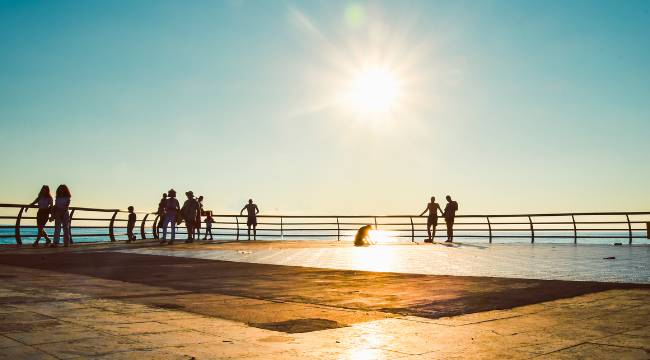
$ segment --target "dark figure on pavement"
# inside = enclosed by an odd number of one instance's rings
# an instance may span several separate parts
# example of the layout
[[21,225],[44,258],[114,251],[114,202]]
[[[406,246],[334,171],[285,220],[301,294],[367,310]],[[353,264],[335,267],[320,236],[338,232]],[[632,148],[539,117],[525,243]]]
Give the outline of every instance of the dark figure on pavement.
[[370,231],[372,230],[372,226],[370,225],[365,225],[360,228],[355,235],[354,246],[367,246],[371,245],[370,236]]
[[171,239],[167,244],[173,245],[175,238],[175,233],[177,222],[177,215],[180,209],[179,201],[176,198],[176,192],[173,188],[168,191],[168,195],[165,201],[164,211],[163,230],[163,236],[160,244],[166,244],[167,226],[168,224],[171,225]]
[[197,225],[196,221],[197,217],[200,217],[199,207],[199,203],[194,197],[193,191],[186,192],[187,199],[184,203],[181,209],[181,213],[186,224],[188,239],[187,237],[186,243],[190,243],[194,241],[195,232]]
[[256,232],[257,220],[256,216],[259,212],[259,209],[256,204],[254,204],[252,199],[249,199],[248,204],[245,205],[240,212],[240,215],[243,215],[243,211],[246,210],[247,212],[247,224],[248,240],[250,240],[250,233],[251,227],[253,228],[254,240],[256,240]]
[[[38,235],[33,245],[34,247],[38,247],[41,237],[45,238],[45,246],[48,246],[51,242],[45,230],[45,226],[52,213],[53,202],[53,198],[51,194],[49,186],[43,185],[37,197],[30,205],[37,205],[38,209],[37,214],[37,219]],[[25,208],[25,212],[27,212],[29,208]]]
[[54,240],[52,247],[58,247],[61,231],[63,231],[64,241],[64,246],[67,247],[70,245],[70,214],[68,212],[71,200],[71,194],[69,189],[64,183],[56,189],[56,198],[54,208],[54,219],[55,223]]
[[203,196],[198,196],[197,201],[199,206],[199,210],[197,214],[196,221],[195,219],[196,228],[195,232],[196,234],[195,238],[198,240],[200,238],[201,228],[202,218],[201,218],[204,214],[203,206],[202,202],[203,200]]
[[128,236],[127,242],[131,242],[136,240],[136,238],[133,231],[135,226],[136,220],[136,215],[134,212],[134,207],[129,205],[128,209],[129,215],[128,214],[127,229],[127,238]]
[[435,198],[433,195],[431,198],[431,202],[427,204],[427,206],[424,211],[419,215],[422,216],[428,211],[429,212],[427,220],[427,228],[428,238],[425,242],[433,243],[435,239],[436,228],[438,221],[438,210],[442,216],[443,212],[439,204],[435,202]]
[[207,215],[205,220],[206,228],[205,235],[203,239],[203,240],[207,240],[208,235],[209,233],[210,239],[211,240],[213,240],[213,236],[211,230],[212,224],[214,223],[214,219],[212,216],[212,212],[208,210]]
[[458,203],[452,199],[448,194],[446,197],[447,203],[444,210],[443,215],[445,219],[447,230],[447,235],[448,239],[444,242],[453,242],[453,227],[455,219],[455,214],[458,209]]
[[163,228],[163,226],[165,218],[165,210],[167,198],[167,193],[163,193],[162,196],[161,200],[159,201],[157,213],[159,217],[158,224],[158,228]]

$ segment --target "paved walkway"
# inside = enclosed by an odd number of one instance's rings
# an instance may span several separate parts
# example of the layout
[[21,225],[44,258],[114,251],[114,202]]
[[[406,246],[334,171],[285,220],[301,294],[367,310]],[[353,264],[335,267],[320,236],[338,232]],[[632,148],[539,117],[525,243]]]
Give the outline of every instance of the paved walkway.
[[650,245],[620,246],[600,245],[500,244],[487,245],[467,244],[456,244],[449,246],[443,244],[429,245],[384,245],[361,248],[339,243],[325,244],[320,247],[305,244],[302,248],[299,244],[289,247],[271,242],[261,245],[242,244],[223,251],[223,245],[206,245],[199,247],[158,247],[123,250],[130,253],[160,255],[266,264],[315,267],[323,268],[459,276],[482,276],[535,279],[640,283],[650,283]]
[[[111,245],[73,249],[0,251],[0,359],[280,359],[471,359],[475,358],[546,359],[581,358],[650,359],[650,288],[646,285],[377,273],[229,262],[210,260],[97,251]],[[189,251],[215,245],[178,246],[178,251]],[[267,245],[251,244],[246,251],[253,251]],[[241,248],[242,244],[228,244],[231,249]],[[473,312],[456,316],[443,315]]]

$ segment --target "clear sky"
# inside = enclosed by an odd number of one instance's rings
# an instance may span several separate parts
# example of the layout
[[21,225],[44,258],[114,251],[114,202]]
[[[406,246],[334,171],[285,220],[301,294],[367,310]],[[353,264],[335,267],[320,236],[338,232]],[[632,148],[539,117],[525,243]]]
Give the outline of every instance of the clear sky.
[[[420,213],[430,196],[452,194],[464,213],[633,210],[650,210],[650,1],[301,1],[0,1],[0,202],[31,202],[41,184],[69,184],[75,206],[155,208],[161,193],[172,187],[181,192],[189,189],[206,196],[206,207],[219,212],[238,211],[251,196],[265,213],[354,214]],[[349,97],[351,89],[361,88],[359,97]],[[363,82],[368,71],[378,76]]]

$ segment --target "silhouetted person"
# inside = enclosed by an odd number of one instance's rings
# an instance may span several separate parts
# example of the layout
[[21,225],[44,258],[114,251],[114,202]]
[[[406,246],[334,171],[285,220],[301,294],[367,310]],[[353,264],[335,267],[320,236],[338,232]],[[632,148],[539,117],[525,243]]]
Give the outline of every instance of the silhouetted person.
[[[28,205],[37,205],[38,209],[36,219],[37,220],[38,234],[33,246],[37,248],[41,237],[45,238],[47,247],[51,242],[45,230],[45,226],[52,213],[53,201],[49,186],[43,185],[36,199]],[[25,214],[28,210],[28,208],[25,208]]]
[[435,198],[433,195],[431,198],[431,202],[427,204],[427,206],[424,211],[419,215],[422,216],[428,211],[429,212],[427,220],[427,226],[428,240],[425,240],[425,242],[433,243],[435,239],[436,228],[438,221],[438,210],[442,216],[443,212],[439,204],[435,202]]
[[196,221],[197,217],[200,217],[199,209],[199,205],[198,201],[194,197],[193,191],[186,192],[187,199],[184,203],[181,209],[181,213],[186,224],[187,233],[188,237],[185,243],[190,243],[194,241],[195,230],[197,226]]
[[175,233],[177,222],[177,215],[180,209],[179,201],[176,198],[176,192],[173,188],[168,191],[168,195],[165,201],[164,211],[163,232],[163,236],[160,244],[166,244],[167,225],[170,224],[171,226],[171,239],[167,244],[173,244],[175,237]]
[[203,239],[204,240],[206,240],[208,236],[208,233],[210,236],[210,240],[213,240],[213,236],[211,230],[212,224],[214,223],[214,219],[212,216],[212,212],[208,210],[207,215],[205,220],[206,228],[205,235]]
[[204,214],[203,206],[202,202],[203,200],[203,196],[200,196],[196,199],[199,207],[197,215],[195,220],[196,228],[195,232],[196,236],[194,237],[198,240],[200,238],[201,228],[202,218],[201,218]]
[[135,236],[133,231],[135,226],[136,220],[136,215],[134,212],[134,207],[129,205],[128,209],[129,215],[128,214],[127,229],[127,238],[128,236],[127,242],[131,242],[136,240]]
[[354,246],[368,246],[371,244],[370,237],[370,231],[372,230],[372,226],[370,225],[365,225],[360,228],[355,235]]
[[259,209],[256,204],[254,204],[252,199],[249,199],[248,204],[245,205],[240,212],[240,215],[243,215],[243,211],[246,210],[247,212],[247,226],[248,240],[250,240],[250,233],[251,227],[253,228],[254,240],[256,240],[256,232],[257,220],[256,216],[259,212]]
[[54,207],[54,219],[55,223],[54,240],[52,247],[58,247],[61,230],[63,231],[64,241],[64,246],[68,247],[70,243],[70,216],[68,211],[71,200],[71,194],[68,187],[64,184],[61,184],[56,191],[56,199]]
[[443,215],[445,219],[447,230],[447,235],[448,239],[444,242],[453,242],[453,227],[455,218],[455,214],[458,209],[458,205],[456,201],[453,201],[449,195],[446,196],[447,203],[444,210]]
[[167,198],[167,193],[163,193],[162,196],[161,200],[159,201],[157,214],[159,215],[158,228],[163,228],[163,226],[165,218],[165,210]]

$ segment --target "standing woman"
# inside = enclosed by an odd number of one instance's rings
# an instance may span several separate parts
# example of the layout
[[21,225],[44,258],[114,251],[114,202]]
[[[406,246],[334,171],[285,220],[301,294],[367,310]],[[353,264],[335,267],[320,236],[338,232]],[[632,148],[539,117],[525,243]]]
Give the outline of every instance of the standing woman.
[[58,247],[61,229],[63,230],[64,242],[65,247],[69,246],[70,240],[70,216],[68,211],[71,199],[71,194],[68,188],[64,183],[56,189],[56,199],[54,209],[55,230],[54,235],[54,242],[52,247]]
[[[46,246],[50,244],[51,242],[44,228],[51,214],[53,203],[53,199],[50,190],[49,186],[43,185],[37,197],[30,205],[37,205],[38,208],[36,220],[37,220],[38,232],[37,238],[33,244],[33,247],[37,247],[41,237],[45,238]],[[27,212],[28,208],[24,211]]]

